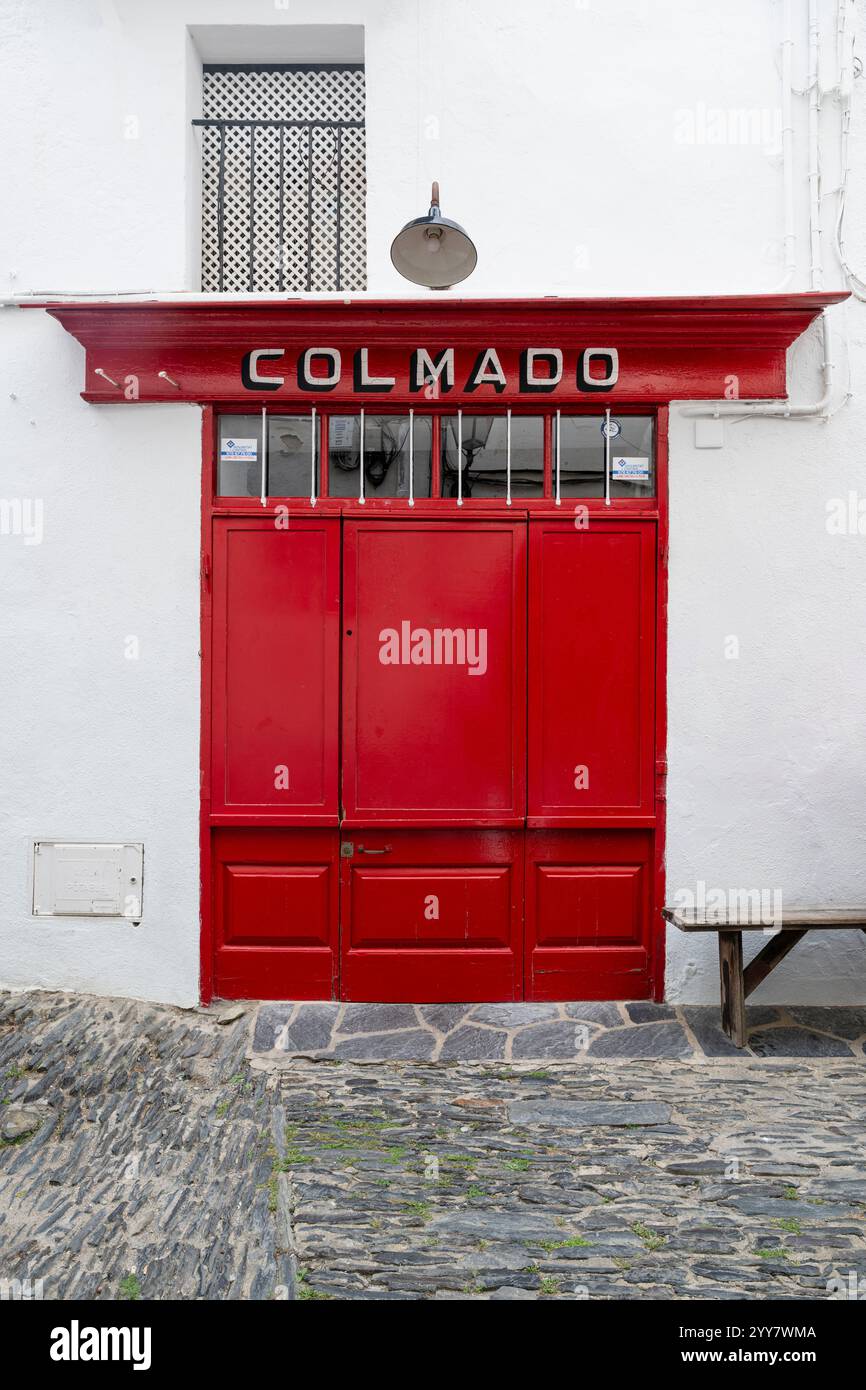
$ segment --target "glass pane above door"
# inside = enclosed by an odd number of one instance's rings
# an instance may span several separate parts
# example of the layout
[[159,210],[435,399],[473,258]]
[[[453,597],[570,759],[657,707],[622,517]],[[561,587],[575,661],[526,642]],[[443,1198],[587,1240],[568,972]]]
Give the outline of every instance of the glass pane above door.
[[[410,415],[373,415],[365,412],[363,438],[365,496],[371,500],[379,497],[408,498],[410,494]],[[330,416],[329,421],[329,496],[356,498],[360,495],[361,414]],[[429,498],[431,494],[432,427],[430,416],[413,416],[413,497]]]
[[[564,497],[603,497],[605,493],[605,416],[567,416],[560,416],[560,494]],[[652,496],[655,491],[653,416],[610,415],[610,498],[630,498]]]
[[[508,449],[508,418],[505,413],[494,415],[474,415],[463,412],[462,417],[455,415],[444,417],[442,423],[442,496],[458,497],[457,457],[459,445],[462,473],[462,497],[467,498],[505,497],[507,493]],[[511,416],[511,494],[513,498],[542,497],[544,488],[544,422],[542,416]]]
[[[266,484],[268,497],[307,497],[319,491],[318,440],[314,462],[312,434],[314,425],[313,415],[269,415]],[[262,414],[221,415],[219,423],[217,494],[230,497],[260,497],[262,488]],[[313,471],[315,466],[315,489]]]

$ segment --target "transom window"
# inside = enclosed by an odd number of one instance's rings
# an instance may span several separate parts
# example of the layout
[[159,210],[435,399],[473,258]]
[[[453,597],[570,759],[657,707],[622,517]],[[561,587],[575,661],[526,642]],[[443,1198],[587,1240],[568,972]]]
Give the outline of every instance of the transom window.
[[221,497],[300,498],[332,497],[365,502],[383,498],[413,501],[434,498],[462,501],[494,499],[601,498],[609,501],[654,497],[656,488],[654,416],[624,414],[576,415],[558,411],[539,414],[457,412],[437,414],[409,411],[380,414],[365,409],[342,413],[332,408],[325,412],[224,414],[218,419],[217,492]]

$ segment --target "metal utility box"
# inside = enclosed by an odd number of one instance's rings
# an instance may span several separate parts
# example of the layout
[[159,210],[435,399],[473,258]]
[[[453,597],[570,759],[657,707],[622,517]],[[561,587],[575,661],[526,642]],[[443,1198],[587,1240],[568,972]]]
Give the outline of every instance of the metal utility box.
[[118,917],[136,920],[141,918],[143,907],[143,845],[139,843],[82,843],[39,840],[33,846],[33,888],[32,911],[34,916]]

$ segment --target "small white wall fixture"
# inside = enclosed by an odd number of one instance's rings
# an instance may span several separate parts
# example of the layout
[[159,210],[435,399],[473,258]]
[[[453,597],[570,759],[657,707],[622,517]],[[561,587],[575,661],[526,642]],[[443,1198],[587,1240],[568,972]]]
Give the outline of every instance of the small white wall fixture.
[[33,844],[33,917],[109,917],[126,918],[137,922],[141,919],[143,904],[143,843],[86,843],[41,840]]

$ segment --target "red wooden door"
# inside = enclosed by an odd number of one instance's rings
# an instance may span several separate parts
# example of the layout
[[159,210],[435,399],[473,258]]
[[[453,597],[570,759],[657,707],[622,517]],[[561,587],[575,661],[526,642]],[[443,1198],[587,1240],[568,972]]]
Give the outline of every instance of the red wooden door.
[[375,825],[523,827],[525,816],[525,523],[385,521],[346,521],[344,535],[344,655],[342,779],[345,827]]
[[215,990],[224,997],[327,998],[333,993],[337,976],[339,668],[340,535],[338,518],[294,519],[285,528],[275,516],[214,520],[212,715],[212,860]]
[[655,632],[656,522],[593,517],[584,530],[567,521],[530,521],[528,795],[526,849],[526,997],[541,999],[641,998],[651,994],[650,946],[655,805]]
[[348,999],[511,1000],[522,993],[522,834],[525,818],[525,522],[407,522],[347,521],[344,536],[344,654],[342,776],[344,810],[341,915],[343,997]]
[[656,529],[650,520],[593,517],[586,531],[566,521],[346,519],[334,515],[295,519],[283,530],[272,515],[214,520],[212,811],[215,988],[223,996],[435,1001],[641,997],[651,994],[650,940],[655,842],[654,738]]

